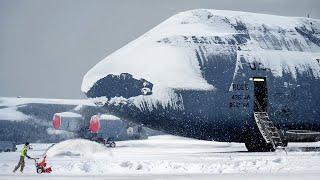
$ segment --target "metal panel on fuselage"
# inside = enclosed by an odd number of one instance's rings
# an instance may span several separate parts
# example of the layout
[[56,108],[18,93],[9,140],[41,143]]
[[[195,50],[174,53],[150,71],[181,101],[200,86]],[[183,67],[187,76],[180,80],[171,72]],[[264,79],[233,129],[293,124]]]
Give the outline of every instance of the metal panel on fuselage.
[[[177,92],[182,95],[186,112],[188,118],[183,118],[187,121],[179,123],[180,127],[182,123],[201,126],[188,133],[189,129],[184,129],[184,132],[178,133],[175,131],[169,131],[176,134],[203,139],[222,141],[244,142],[246,134],[246,126],[255,126],[253,118],[254,94],[254,89],[253,82],[248,79],[254,77],[265,77],[267,82],[268,96],[268,106],[267,111],[272,121],[280,128],[284,130],[300,129],[307,130],[320,131],[320,100],[319,96],[320,88],[320,80],[308,73],[302,74],[297,73],[297,78],[283,72],[283,76],[275,76],[270,69],[260,68],[251,69],[249,63],[243,65],[243,69],[239,70],[238,74],[231,83],[229,91],[223,90],[219,90],[208,92],[195,92]],[[193,115],[195,119],[188,120]]]
[[251,69],[247,62],[238,72],[231,82],[226,82],[225,87],[209,91],[185,90],[173,90],[182,98],[184,108],[183,110],[172,107],[163,107],[159,105],[151,111],[138,109],[137,107],[124,105],[120,106],[106,105],[106,109],[111,113],[118,116],[171,134],[200,139],[233,142],[244,142],[248,127],[254,130],[253,110],[254,92],[254,88],[253,83],[249,79],[253,77],[265,77],[267,82],[268,96],[268,111],[270,119],[279,127],[283,129],[302,129],[319,131],[320,124],[319,120],[320,108],[319,100],[320,85],[319,80],[307,74],[302,74],[294,78],[290,75],[284,73],[283,76],[278,77],[273,75],[271,70],[262,68]]

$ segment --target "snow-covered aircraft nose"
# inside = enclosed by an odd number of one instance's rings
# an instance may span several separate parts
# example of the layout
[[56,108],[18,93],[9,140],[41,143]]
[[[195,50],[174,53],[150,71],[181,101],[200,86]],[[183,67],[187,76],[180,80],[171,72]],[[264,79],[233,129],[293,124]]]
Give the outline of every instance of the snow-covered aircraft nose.
[[[199,56],[206,56],[206,51],[212,51],[209,49],[199,49],[198,45],[191,42],[193,37],[191,35],[193,32],[199,34],[206,34],[206,32],[200,32],[197,30],[187,29],[179,22],[184,20],[178,15],[171,18],[153,29],[136,40],[130,43],[104,59],[91,69],[84,77],[82,86],[82,90],[89,98],[105,97],[109,100],[119,98],[128,99],[140,108],[146,105],[150,107],[160,104],[164,106],[176,104],[178,97],[173,90],[195,90],[212,91],[216,88],[204,78],[205,59],[199,59]],[[237,42],[225,39],[220,40],[231,44]],[[230,54],[224,54],[222,48],[218,53],[226,57]],[[235,60],[228,58],[229,62]],[[202,64],[198,63],[203,60]],[[182,42],[187,41],[187,44]]]
[[[175,123],[181,123],[186,127],[170,130],[177,132],[184,131],[188,126],[190,130],[195,129],[205,132],[207,130],[201,130],[202,125],[207,126],[209,122],[205,114],[210,109],[208,103],[219,108],[219,104],[227,102],[213,101],[214,96],[210,95],[218,90],[228,91],[234,75],[235,66],[237,58],[236,51],[236,45],[246,43],[250,37],[242,33],[236,33],[236,30],[231,28],[217,29],[213,30],[210,24],[203,23],[209,19],[203,19],[202,16],[208,16],[212,13],[206,10],[199,10],[181,13],[172,17],[137,39],[107,57],[91,69],[84,77],[82,85],[82,90],[88,97],[93,98],[105,97],[108,101],[104,106],[108,112],[120,117],[135,121],[157,129],[163,129],[164,125],[180,127]],[[182,119],[186,120],[188,123],[182,123]],[[202,122],[196,122],[199,118]],[[230,33],[226,34],[226,30]]]

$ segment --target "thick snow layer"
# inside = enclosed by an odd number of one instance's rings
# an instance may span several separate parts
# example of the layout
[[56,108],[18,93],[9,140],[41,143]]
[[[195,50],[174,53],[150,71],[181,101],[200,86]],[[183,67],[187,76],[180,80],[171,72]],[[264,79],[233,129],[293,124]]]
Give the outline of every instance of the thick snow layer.
[[67,117],[80,118],[82,117],[81,114],[76,113],[72,112],[61,112],[59,113],[55,113],[55,115],[63,117]]
[[245,12],[237,11],[223,10],[203,9],[200,9],[196,10],[188,11],[180,13],[176,16],[171,19],[171,22],[176,22],[182,20],[182,22],[196,23],[200,21],[206,21],[208,16],[212,16],[232,18],[237,18],[251,24],[265,24],[271,26],[276,26],[283,25],[288,27],[289,28],[295,27],[301,20],[305,19],[306,18],[296,17],[289,17],[274,15],[257,13]]
[[100,117],[101,120],[114,120],[117,121],[115,120],[120,120],[120,118],[109,114],[102,114]]
[[10,107],[6,108],[0,109],[0,120],[11,120],[22,121],[28,119],[28,116],[18,111],[16,107]]
[[[261,178],[272,179],[281,179],[285,177],[289,179],[294,179],[294,177],[308,177],[312,179],[317,179],[320,171],[319,159],[320,161],[319,143],[289,143],[288,152],[281,151],[264,153],[250,153],[246,151],[244,144],[203,141],[166,135],[151,137],[146,140],[137,140],[117,142],[117,148],[106,148],[99,144],[85,140],[76,139],[72,140],[64,141],[53,146],[47,150],[50,145],[40,144],[32,144],[34,149],[29,151],[29,155],[33,157],[42,157],[46,151],[48,156],[47,162],[53,169],[52,174],[46,175],[36,175],[35,169],[31,160],[26,160],[26,168],[24,174],[13,174],[12,169],[17,162],[19,157],[19,152],[9,153],[0,153],[0,179],[13,176],[17,178],[34,177],[47,177],[56,178],[89,177],[96,178],[102,176],[106,178],[117,177],[116,179],[138,178],[139,179],[159,179],[167,176],[173,179],[176,177],[191,177],[191,179],[196,179],[204,177],[208,179],[222,178],[223,179],[249,179]],[[21,146],[17,148],[20,150]]]
[[[213,90],[215,86],[207,83],[203,76],[195,52],[199,46],[203,46],[211,52],[216,52],[222,46],[212,46],[212,44],[195,43],[192,45],[185,40],[181,41],[178,39],[199,38],[212,38],[217,37],[222,38],[227,36],[240,35],[248,35],[249,38],[247,43],[243,43],[237,50],[238,55],[242,54],[247,57],[247,61],[256,61],[261,62],[277,76],[281,75],[283,69],[291,71],[304,71],[306,64],[312,67],[316,77],[320,77],[320,68],[315,59],[320,57],[320,47],[306,37],[301,35],[296,28],[304,28],[308,31],[318,32],[320,28],[320,21],[316,19],[297,17],[286,17],[253,13],[230,11],[200,9],[180,13],[170,18],[140,37],[107,57],[86,73],[81,88],[83,92],[88,92],[95,83],[102,78],[110,74],[118,75],[122,73],[130,73],[134,78],[138,79],[143,78],[157,86],[153,88],[173,88],[190,89]],[[312,35],[319,37],[315,33]],[[238,46],[234,44],[229,46]],[[211,54],[204,54],[208,56]]]
[[[127,48],[120,54],[115,53],[99,63],[91,70],[86,74],[84,82],[82,85],[82,89],[84,92],[88,91],[95,82],[109,74],[119,75],[124,72],[130,73],[134,78],[138,79],[143,78],[153,83],[165,86],[166,87],[183,88],[206,89],[211,89],[214,87],[210,85],[203,79],[194,55],[191,54],[185,49],[169,46],[165,46],[153,43],[143,41],[138,43],[144,46],[144,48]],[[108,60],[112,58],[112,61]],[[158,61],[162,63],[154,62]]]
[[[151,95],[147,96],[140,95],[140,96],[132,98],[129,98],[129,101],[132,101],[135,106],[139,108],[141,111],[146,110],[152,111],[152,110],[158,106],[159,103],[163,107],[167,107],[169,106],[173,108],[181,110],[185,108],[184,107],[182,103],[183,101],[182,97],[181,97],[173,92],[174,91],[168,88],[158,87],[160,85],[156,85],[155,84],[153,93]],[[112,104],[112,101],[108,102]],[[176,103],[180,101],[180,104]],[[112,98],[115,99],[117,98]]]
[[[256,61],[261,62],[267,68],[272,70],[273,75],[278,76],[282,76],[284,72],[292,74],[295,79],[297,75],[297,66],[298,68],[299,72],[304,71],[308,71],[308,68],[311,68],[314,76],[320,77],[320,67],[318,63],[315,59],[316,57],[320,57],[320,53],[303,52],[297,51],[287,51],[267,50],[258,50],[249,52],[245,51],[238,54],[248,60],[248,62],[252,63]],[[311,60],[306,62],[306,59]]]
[[55,104],[74,105],[86,105],[90,106],[94,105],[90,100],[84,99],[54,99],[36,98],[23,98],[5,97],[0,97],[0,106],[16,106],[33,103],[40,104]]

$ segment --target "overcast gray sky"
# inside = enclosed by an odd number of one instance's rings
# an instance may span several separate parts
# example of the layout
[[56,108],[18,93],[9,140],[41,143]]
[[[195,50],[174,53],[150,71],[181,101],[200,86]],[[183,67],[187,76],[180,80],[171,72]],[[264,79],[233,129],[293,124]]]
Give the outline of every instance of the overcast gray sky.
[[192,9],[203,8],[246,11],[291,16],[305,16],[309,12],[313,18],[320,18],[320,0],[156,0],[50,0],[0,0],[0,96],[44,97],[49,98],[83,98],[84,96],[80,90],[82,78],[89,69],[109,54],[133,40],[169,17],[179,12]]

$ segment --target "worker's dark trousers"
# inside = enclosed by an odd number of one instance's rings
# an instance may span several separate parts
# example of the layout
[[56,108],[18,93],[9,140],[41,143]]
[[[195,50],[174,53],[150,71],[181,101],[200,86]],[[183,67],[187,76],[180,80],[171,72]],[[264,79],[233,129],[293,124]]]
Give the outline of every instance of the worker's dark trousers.
[[20,170],[22,173],[25,165],[24,157],[22,156],[20,156],[20,159],[17,166],[14,168],[13,172],[14,172],[20,168],[18,167],[21,167]]

